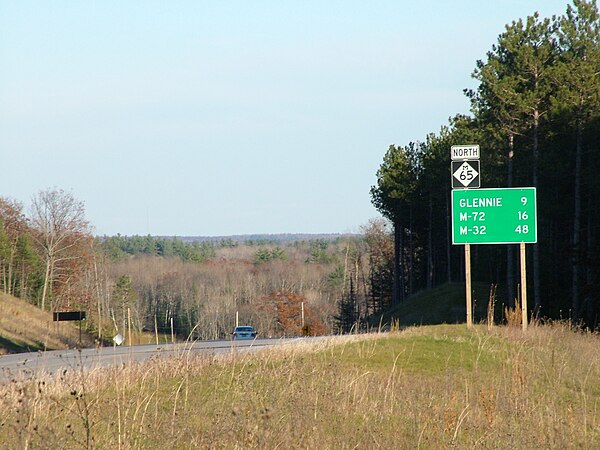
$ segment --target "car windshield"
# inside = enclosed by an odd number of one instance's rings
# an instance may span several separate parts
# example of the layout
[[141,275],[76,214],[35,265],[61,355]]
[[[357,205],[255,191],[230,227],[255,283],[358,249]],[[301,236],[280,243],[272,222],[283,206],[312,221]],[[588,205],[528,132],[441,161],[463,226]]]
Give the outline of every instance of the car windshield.
[[253,327],[249,326],[239,326],[241,327],[236,327],[236,331],[241,332],[252,332],[254,331]]

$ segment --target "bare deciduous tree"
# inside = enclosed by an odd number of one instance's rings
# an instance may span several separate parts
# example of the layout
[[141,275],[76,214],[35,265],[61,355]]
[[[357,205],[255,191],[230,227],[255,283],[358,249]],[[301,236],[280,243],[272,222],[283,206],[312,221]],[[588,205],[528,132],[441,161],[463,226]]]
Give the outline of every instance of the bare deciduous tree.
[[61,189],[49,189],[39,192],[32,200],[31,217],[31,225],[34,231],[34,237],[42,252],[45,264],[44,281],[40,307],[45,310],[47,297],[52,294],[52,285],[60,269],[61,265],[78,258],[77,254],[71,251],[78,246],[79,242],[90,237],[90,225],[85,218],[83,202],[76,199],[69,193]]

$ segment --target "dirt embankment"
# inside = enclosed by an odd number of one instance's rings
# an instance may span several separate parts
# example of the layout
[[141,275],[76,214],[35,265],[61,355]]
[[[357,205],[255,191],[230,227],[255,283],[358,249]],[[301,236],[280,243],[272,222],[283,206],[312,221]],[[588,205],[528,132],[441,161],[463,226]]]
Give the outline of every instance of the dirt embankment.
[[[73,348],[79,346],[79,329],[78,322],[53,322],[51,313],[43,311],[27,302],[5,294],[0,294],[0,354],[44,350]],[[81,334],[81,346],[88,347],[94,345],[94,339],[83,330]]]

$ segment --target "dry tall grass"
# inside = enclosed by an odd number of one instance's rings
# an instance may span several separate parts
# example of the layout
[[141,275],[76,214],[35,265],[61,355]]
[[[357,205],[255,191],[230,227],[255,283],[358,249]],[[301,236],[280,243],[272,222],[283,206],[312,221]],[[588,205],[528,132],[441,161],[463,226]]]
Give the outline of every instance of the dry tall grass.
[[151,364],[122,366],[87,373],[72,367],[57,380],[38,380],[26,384],[10,383],[2,388],[0,441],[8,448],[306,448],[333,449],[358,448],[600,448],[600,375],[599,336],[577,333],[562,325],[532,327],[525,336],[518,336],[506,326],[489,329],[483,324],[469,331],[463,326],[420,327],[400,332],[335,338],[312,346],[295,345],[254,354],[233,352],[226,356],[198,357],[184,350],[174,359],[155,359]]
[[[53,322],[51,313],[43,311],[23,300],[17,299],[9,295],[0,293],[0,308],[2,312],[0,316],[0,335],[4,349],[0,347],[0,354],[4,353],[11,349],[22,351],[27,348],[33,351],[49,349],[60,349],[73,348],[79,346],[79,329],[76,322]],[[84,331],[81,336],[83,346],[94,346],[93,339]]]

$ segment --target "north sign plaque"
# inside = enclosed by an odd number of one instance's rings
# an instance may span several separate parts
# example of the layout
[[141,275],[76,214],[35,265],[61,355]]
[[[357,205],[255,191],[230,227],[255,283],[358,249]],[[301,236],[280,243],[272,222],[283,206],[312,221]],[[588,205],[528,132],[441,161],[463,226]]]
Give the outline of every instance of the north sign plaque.
[[533,243],[537,242],[537,223],[536,188],[503,188],[470,190],[466,189],[452,190],[452,244],[494,244]]
[[455,145],[451,147],[451,160],[454,161],[469,159],[480,159],[480,149],[479,145]]

